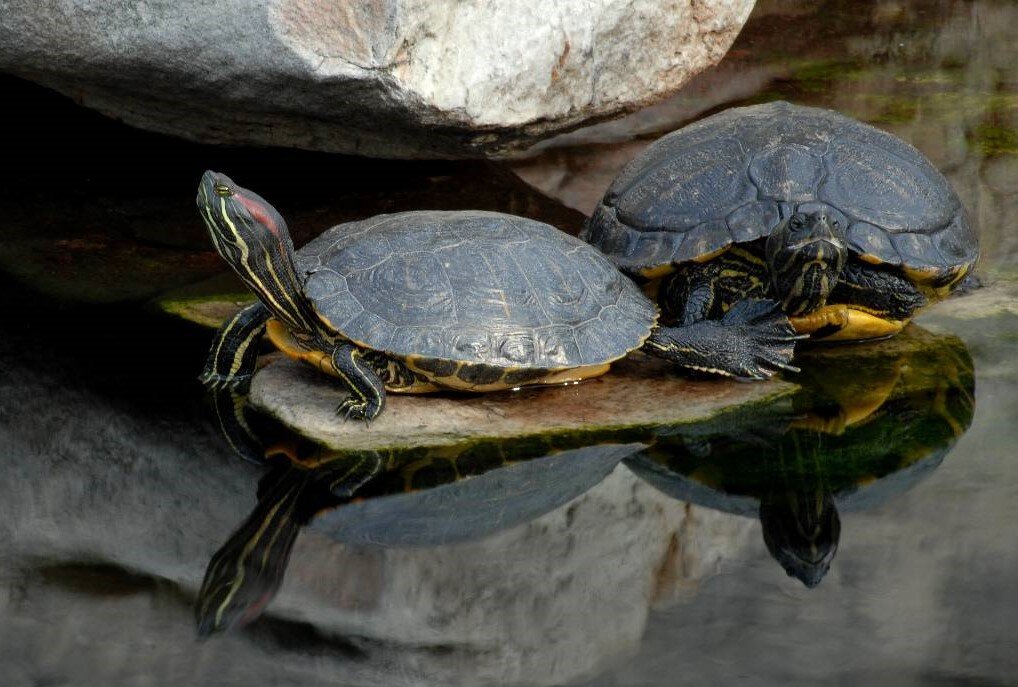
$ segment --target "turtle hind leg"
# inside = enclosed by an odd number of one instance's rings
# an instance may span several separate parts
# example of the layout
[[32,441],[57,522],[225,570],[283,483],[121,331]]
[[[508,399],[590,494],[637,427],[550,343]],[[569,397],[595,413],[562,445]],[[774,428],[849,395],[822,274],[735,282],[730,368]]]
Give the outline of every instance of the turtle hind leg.
[[247,389],[254,371],[260,341],[265,332],[266,323],[270,316],[269,311],[259,301],[244,308],[220,328],[214,340],[203,369],[199,381],[211,390],[232,389],[243,392]]
[[795,341],[804,337],[796,334],[789,321],[774,300],[747,300],[738,301],[720,320],[701,320],[675,327],[657,327],[644,345],[643,351],[690,369],[746,379],[764,379],[780,371],[798,372],[798,368],[791,365]]
[[352,343],[344,342],[336,346],[331,355],[331,361],[335,372],[351,394],[339,404],[336,411],[346,419],[359,419],[370,421],[379,415],[385,405],[385,389],[384,384],[369,362],[364,359],[364,352]]

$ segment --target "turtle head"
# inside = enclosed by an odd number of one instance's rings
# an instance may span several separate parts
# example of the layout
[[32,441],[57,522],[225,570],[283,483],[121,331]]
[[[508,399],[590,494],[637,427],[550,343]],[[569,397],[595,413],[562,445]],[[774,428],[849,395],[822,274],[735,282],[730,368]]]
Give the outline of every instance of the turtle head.
[[809,313],[823,306],[836,283],[847,258],[847,251],[844,229],[831,214],[822,211],[813,213],[796,212],[782,222],[768,238],[766,246],[766,256],[771,276],[772,284],[786,314],[794,316]]
[[238,185],[225,175],[207,170],[201,179],[196,200],[198,209],[217,251],[274,315],[292,328],[308,330],[307,319],[299,304],[303,300],[294,262],[294,247],[285,221],[275,208],[257,194]]
[[761,501],[760,516],[765,544],[769,552],[781,565],[789,576],[797,577],[808,589],[817,586],[828,571],[837,551],[840,535],[840,519],[831,494],[819,489],[771,495]]

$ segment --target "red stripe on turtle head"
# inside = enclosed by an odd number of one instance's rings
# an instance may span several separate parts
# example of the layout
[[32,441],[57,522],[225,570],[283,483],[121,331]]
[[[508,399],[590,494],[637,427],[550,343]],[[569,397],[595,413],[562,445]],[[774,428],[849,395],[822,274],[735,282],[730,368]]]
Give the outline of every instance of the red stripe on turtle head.
[[264,226],[267,229],[278,239],[283,239],[282,228],[278,220],[278,213],[267,203],[259,198],[253,198],[244,193],[237,191],[233,198],[240,203],[247,211],[253,220]]

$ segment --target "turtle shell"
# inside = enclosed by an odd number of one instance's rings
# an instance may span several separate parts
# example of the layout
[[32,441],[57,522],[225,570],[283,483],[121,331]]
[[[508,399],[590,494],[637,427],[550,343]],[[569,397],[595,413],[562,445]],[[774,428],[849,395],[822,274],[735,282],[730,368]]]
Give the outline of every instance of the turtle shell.
[[949,183],[919,151],[893,135],[831,111],[778,102],[727,110],[662,137],[626,166],[610,187],[581,236],[611,256],[624,271],[645,275],[670,264],[710,259],[734,243],[745,242],[769,235],[781,220],[793,212],[827,210],[846,227],[850,251],[869,263],[899,266],[914,282],[938,286],[956,281],[970,270],[978,255],[978,242]]
[[337,332],[361,346],[402,358],[422,356],[436,360],[475,363],[506,369],[565,369],[610,362],[641,346],[656,322],[657,308],[607,258],[587,244],[544,223],[500,213],[473,211],[422,211],[383,215],[331,228],[297,252],[298,269],[306,275],[304,292],[322,320]]

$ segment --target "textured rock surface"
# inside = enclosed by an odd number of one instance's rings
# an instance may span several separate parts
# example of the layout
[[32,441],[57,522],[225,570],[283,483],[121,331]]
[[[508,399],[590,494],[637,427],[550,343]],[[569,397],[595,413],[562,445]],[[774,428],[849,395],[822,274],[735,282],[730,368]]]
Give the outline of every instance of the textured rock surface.
[[212,7],[192,1],[173,3],[34,3],[23,0],[4,0],[0,14],[0,68],[54,88],[84,104],[138,126],[209,142],[280,145],[391,157],[474,156],[525,145],[588,120],[610,116],[662,98],[723,56],[752,8],[753,0],[568,0],[551,4],[537,1],[502,3],[413,0],[388,0],[350,5],[312,0],[285,0],[255,5],[233,0]]
[[[244,631],[197,643],[191,606],[209,557],[254,505],[257,470],[233,458],[184,413],[144,414],[134,405],[79,386],[79,376],[60,360],[17,357],[6,340],[0,340],[0,437],[7,449],[0,468],[0,670],[4,685],[225,685],[564,684],[638,649],[653,598],[661,586],[694,588],[746,545],[752,525],[745,519],[693,509],[660,495],[621,466],[586,494],[532,521],[476,542],[418,549],[378,549],[342,544],[309,528],[298,539],[283,588],[263,619]],[[661,581],[660,570],[680,571]]]
[[614,364],[609,374],[575,385],[524,389],[520,391],[473,395],[434,394],[417,396],[388,394],[386,410],[368,426],[358,422],[345,422],[338,418],[335,409],[346,393],[334,380],[303,364],[279,357],[257,373],[251,385],[251,403],[292,429],[330,447],[350,450],[419,445],[448,445],[468,438],[507,437],[569,432],[587,432],[690,423],[706,419],[736,407],[765,402],[794,391],[795,385],[777,380],[751,384],[725,380],[693,380],[679,375],[666,362],[635,356]]

